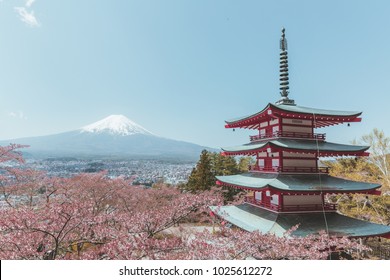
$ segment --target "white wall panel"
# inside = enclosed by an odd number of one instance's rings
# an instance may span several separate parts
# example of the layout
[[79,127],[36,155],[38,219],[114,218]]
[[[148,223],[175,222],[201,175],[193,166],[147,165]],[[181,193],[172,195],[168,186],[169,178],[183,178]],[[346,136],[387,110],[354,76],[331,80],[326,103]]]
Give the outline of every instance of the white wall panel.
[[322,204],[322,200],[320,195],[284,195],[283,197],[283,201],[284,205],[299,205],[318,204]]

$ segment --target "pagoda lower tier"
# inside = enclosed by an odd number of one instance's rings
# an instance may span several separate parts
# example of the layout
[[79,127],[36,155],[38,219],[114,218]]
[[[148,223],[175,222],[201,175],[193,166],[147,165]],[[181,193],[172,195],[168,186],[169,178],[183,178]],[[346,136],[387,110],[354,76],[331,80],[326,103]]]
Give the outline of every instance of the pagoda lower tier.
[[[327,174],[294,174],[249,172],[243,174],[224,176],[217,176],[217,184],[247,191],[244,204],[236,206],[211,207],[212,211],[223,219],[238,227],[248,231],[258,230],[263,233],[270,233],[281,236],[292,227],[299,224],[299,228],[292,234],[299,236],[317,233],[328,228],[329,234],[357,237],[382,236],[390,239],[390,227],[359,220],[342,215],[337,212],[337,204],[326,201],[326,194],[350,194],[355,193],[376,195],[380,194],[379,184],[359,182],[334,177]],[[324,218],[326,214],[326,223]]]
[[218,207],[214,206],[210,209],[217,215],[228,222],[249,232],[258,231],[264,234],[274,234],[281,237],[294,226],[298,225],[297,229],[290,234],[293,236],[301,237],[313,234],[317,234],[321,231],[326,231],[333,236],[346,236],[354,238],[378,236],[390,238],[390,227],[388,226],[377,224],[352,218],[334,212],[322,213],[278,213],[254,206],[248,203],[246,203],[236,206],[226,206]]
[[333,212],[337,210],[336,205],[325,201],[325,195],[330,194],[345,194],[354,193],[378,195],[380,193],[377,189],[381,186],[377,184],[357,182],[330,176],[326,174],[294,174],[272,173],[249,172],[244,174],[225,176],[217,176],[217,185],[220,185],[248,191],[246,198],[246,202],[272,211],[285,213],[292,212]]

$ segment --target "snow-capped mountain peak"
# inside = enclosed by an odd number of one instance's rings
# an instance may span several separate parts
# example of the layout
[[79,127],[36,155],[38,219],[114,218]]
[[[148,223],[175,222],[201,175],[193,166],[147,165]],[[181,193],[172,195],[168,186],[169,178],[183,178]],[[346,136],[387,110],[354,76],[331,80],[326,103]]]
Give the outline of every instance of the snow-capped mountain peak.
[[122,115],[111,115],[101,120],[81,128],[81,132],[98,133],[108,133],[113,135],[128,136],[126,135],[140,134],[153,135],[153,134],[141,126]]

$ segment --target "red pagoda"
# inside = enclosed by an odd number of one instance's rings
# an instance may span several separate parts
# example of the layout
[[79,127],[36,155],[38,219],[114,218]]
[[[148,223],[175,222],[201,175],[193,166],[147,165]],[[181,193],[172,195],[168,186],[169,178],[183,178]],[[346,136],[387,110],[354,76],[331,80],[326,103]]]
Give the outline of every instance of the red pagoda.
[[349,145],[327,142],[325,134],[315,133],[315,129],[344,123],[361,122],[361,112],[327,110],[304,107],[296,105],[295,101],[289,98],[289,83],[287,42],[283,28],[280,43],[280,89],[281,99],[274,104],[269,103],[264,109],[251,115],[226,121],[226,128],[237,128],[252,129],[256,131],[256,135],[250,136],[250,142],[246,144],[222,149],[222,154],[231,156],[242,155],[255,157],[256,161],[248,173],[217,177],[217,184],[248,191],[244,204],[235,206],[211,207],[216,214],[232,224],[248,231],[258,230],[263,233],[271,233],[281,236],[292,227],[299,224],[298,229],[292,233],[297,236],[303,236],[325,230],[332,235],[359,237],[379,236],[390,237],[390,227],[348,217],[338,213],[336,205],[325,201],[326,194],[380,194],[378,184],[351,181],[330,176],[328,168],[319,166],[319,157],[357,156],[367,156],[368,146]]

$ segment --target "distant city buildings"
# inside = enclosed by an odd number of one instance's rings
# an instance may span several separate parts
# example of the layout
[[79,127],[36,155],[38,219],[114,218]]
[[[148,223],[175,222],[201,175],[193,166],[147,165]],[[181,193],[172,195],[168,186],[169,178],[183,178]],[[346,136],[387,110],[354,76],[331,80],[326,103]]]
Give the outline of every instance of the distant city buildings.
[[48,176],[53,177],[70,177],[82,173],[90,173],[103,171],[107,171],[107,176],[111,178],[122,176],[133,180],[133,184],[150,186],[154,183],[163,181],[162,182],[174,185],[187,182],[187,180],[195,164],[196,163],[173,163],[161,161],[149,160],[92,160],[60,159],[44,159],[40,160],[36,159],[28,159],[22,168],[30,168],[47,172]]

